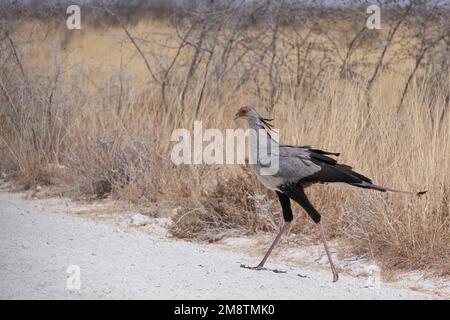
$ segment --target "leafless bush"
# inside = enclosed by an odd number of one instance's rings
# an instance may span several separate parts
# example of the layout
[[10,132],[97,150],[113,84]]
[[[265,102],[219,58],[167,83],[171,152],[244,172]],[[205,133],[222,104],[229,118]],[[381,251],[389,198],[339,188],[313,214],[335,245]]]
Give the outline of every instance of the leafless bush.
[[99,197],[103,197],[109,194],[115,190],[120,190],[130,184],[134,184],[142,176],[143,176],[153,169],[153,162],[150,158],[152,151],[151,146],[145,143],[136,141],[126,145],[122,145],[116,141],[104,136],[100,136],[94,141],[85,145],[83,154],[68,152],[67,156],[67,163],[71,169],[75,171],[80,183],[81,192],[89,194],[94,194]]

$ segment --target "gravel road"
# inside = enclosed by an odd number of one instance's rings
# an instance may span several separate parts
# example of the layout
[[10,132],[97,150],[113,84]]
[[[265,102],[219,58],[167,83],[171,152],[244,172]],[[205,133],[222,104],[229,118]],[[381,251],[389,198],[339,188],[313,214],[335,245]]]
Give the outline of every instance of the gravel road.
[[222,250],[214,246],[169,239],[162,239],[137,231],[123,231],[111,226],[61,212],[51,212],[42,206],[42,200],[24,200],[21,194],[16,193],[0,192],[0,299],[7,299],[176,299],[422,299],[431,297],[423,293],[384,284],[378,289],[367,287],[365,279],[342,275],[338,283],[332,283],[330,272],[306,270],[299,266],[272,264],[268,266],[285,269],[288,273],[276,273],[269,271],[256,271],[240,268],[240,263],[257,263],[254,258]]

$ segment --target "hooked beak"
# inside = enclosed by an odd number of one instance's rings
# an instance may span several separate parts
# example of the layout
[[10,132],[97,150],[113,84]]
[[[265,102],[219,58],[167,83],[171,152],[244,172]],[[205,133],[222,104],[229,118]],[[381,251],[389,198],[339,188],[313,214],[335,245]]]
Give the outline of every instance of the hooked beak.
[[240,118],[240,116],[237,112],[237,114],[235,114],[232,116],[232,120],[235,121],[239,118]]

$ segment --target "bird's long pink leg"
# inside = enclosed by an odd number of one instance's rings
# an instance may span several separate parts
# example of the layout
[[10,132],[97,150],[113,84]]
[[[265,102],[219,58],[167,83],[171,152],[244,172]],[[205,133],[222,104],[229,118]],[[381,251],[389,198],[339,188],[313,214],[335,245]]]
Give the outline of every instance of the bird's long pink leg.
[[261,270],[263,267],[273,249],[278,243],[280,240],[282,236],[288,229],[290,225],[290,222],[285,222],[274,240],[272,244],[265,255],[261,262],[255,267],[253,269]]
[[323,242],[326,253],[330,264],[333,275],[333,282],[339,281],[338,280],[338,274],[334,265],[328,246],[323,228],[320,222],[317,224],[320,234],[321,238]]

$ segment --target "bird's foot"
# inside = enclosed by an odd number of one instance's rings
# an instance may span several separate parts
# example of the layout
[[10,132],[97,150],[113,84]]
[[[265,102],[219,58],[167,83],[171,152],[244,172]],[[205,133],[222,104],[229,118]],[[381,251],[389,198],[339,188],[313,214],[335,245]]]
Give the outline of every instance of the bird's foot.
[[337,282],[339,278],[337,271],[336,273],[333,273],[333,282]]
[[249,266],[242,264],[241,263],[240,267],[243,268],[254,270],[260,271],[261,270],[266,270],[266,268],[264,268],[264,267],[260,265],[254,266]]
[[261,265],[254,266],[249,266],[242,264],[241,263],[240,267],[243,268],[254,270],[260,271],[263,270],[271,271],[275,273],[287,273],[287,271],[278,269],[269,269],[265,268]]

